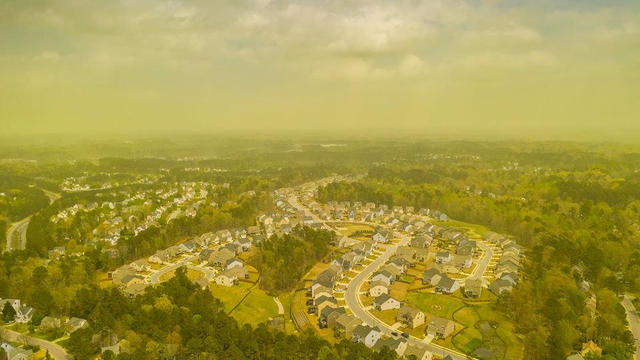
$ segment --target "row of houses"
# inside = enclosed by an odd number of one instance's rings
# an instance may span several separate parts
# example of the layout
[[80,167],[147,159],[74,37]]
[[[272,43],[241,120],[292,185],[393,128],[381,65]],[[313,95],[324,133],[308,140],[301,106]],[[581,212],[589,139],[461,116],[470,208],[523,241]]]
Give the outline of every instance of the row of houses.
[[519,282],[519,274],[521,266],[520,262],[521,254],[521,247],[515,243],[515,241],[499,234],[490,232],[484,236],[486,240],[494,244],[502,249],[502,254],[497,263],[494,270],[495,280],[489,286],[489,290],[499,296],[507,293],[511,293],[513,289]]
[[455,323],[451,320],[434,316],[430,316],[428,323],[425,313],[415,308],[405,305],[399,300],[394,298],[388,294],[382,294],[374,299],[373,306],[380,311],[385,311],[397,309],[396,321],[400,323],[407,328],[414,329],[426,323],[427,325],[425,332],[427,336],[432,336],[439,339],[445,339],[451,335],[455,329]]
[[428,360],[432,359],[432,353],[421,347],[408,344],[405,338],[383,338],[381,330],[377,327],[373,327],[362,323],[362,321],[353,315],[347,313],[345,307],[333,307],[327,306],[320,311],[319,316],[319,322],[322,327],[333,328],[336,334],[350,338],[352,342],[359,343],[378,351],[386,347],[395,351],[398,355],[407,357],[413,355],[416,359],[423,360]]

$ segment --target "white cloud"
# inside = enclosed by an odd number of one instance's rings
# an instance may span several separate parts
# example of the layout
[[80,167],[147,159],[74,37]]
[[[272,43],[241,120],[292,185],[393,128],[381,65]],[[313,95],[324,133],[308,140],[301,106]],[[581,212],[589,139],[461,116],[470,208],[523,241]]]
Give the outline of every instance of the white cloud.
[[489,52],[470,54],[462,58],[458,63],[470,68],[484,67],[491,68],[502,68],[539,67],[551,66],[557,64],[557,59],[554,54],[546,51],[532,51],[519,53],[513,52]]

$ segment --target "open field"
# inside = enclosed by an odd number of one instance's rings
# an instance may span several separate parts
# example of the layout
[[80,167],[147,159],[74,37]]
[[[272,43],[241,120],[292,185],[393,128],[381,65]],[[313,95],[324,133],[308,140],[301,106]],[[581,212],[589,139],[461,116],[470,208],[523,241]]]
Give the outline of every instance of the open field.
[[455,298],[444,295],[431,293],[417,292],[411,292],[407,295],[406,302],[407,304],[416,308],[426,313],[450,319],[453,319],[453,313],[460,308],[464,306],[463,302]]

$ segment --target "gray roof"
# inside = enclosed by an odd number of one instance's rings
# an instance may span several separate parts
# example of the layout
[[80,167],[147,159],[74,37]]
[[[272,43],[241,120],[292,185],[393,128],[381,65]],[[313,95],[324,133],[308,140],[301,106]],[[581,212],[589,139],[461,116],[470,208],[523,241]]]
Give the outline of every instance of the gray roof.
[[439,288],[450,289],[453,287],[456,281],[456,280],[450,278],[446,275],[443,275],[438,283],[437,287]]
[[373,302],[376,305],[381,305],[387,301],[388,300],[392,298],[389,294],[382,294],[374,299]]

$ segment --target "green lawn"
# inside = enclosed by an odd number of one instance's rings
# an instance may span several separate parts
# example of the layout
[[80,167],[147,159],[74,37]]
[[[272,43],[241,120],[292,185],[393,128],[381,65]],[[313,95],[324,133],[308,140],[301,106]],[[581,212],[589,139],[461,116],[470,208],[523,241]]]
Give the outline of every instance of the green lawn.
[[[278,316],[278,308],[272,296],[267,295],[264,291],[254,287],[245,299],[231,314],[239,323],[247,323],[255,326],[272,318]],[[288,315],[285,310],[285,319],[288,319]]]
[[440,294],[417,292],[408,292],[405,302],[409,305],[421,310],[426,313],[450,319],[453,319],[453,313],[460,308],[464,306],[464,303],[452,297]]
[[472,353],[474,350],[482,345],[482,335],[474,326],[480,319],[475,307],[463,307],[453,314],[455,321],[466,327],[463,330],[454,336],[452,340],[453,344],[459,349],[466,353]]

